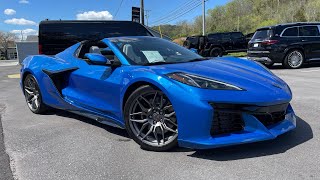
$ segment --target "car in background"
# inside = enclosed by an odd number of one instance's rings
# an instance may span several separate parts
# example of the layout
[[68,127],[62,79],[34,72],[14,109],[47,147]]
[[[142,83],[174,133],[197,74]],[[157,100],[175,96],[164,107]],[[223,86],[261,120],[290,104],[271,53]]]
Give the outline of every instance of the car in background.
[[228,53],[237,52],[245,52],[247,51],[248,37],[243,35],[243,33],[239,32],[226,32],[224,33],[213,33],[209,34],[206,36],[193,36],[187,37],[186,41],[184,43],[184,47],[188,48],[188,49],[192,48],[197,49],[199,54],[206,57],[216,57],[228,54]]
[[54,55],[58,53],[75,44],[84,40],[100,40],[104,38],[110,37],[129,36],[158,36],[155,31],[151,32],[148,28],[138,23],[130,21],[93,21],[59,20],[46,20],[40,22],[39,27],[39,54]]
[[257,29],[254,35],[250,41],[248,45],[248,58],[252,60],[258,61],[270,67],[275,63],[282,63],[286,68],[295,69],[302,67],[304,63],[318,61],[320,60],[320,23],[291,23],[289,24],[283,24],[272,26],[265,27]]

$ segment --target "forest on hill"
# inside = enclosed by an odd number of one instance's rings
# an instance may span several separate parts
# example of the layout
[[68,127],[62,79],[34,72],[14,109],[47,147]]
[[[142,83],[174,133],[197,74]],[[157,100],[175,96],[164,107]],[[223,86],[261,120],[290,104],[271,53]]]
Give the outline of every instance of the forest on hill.
[[[245,34],[253,32],[260,27],[283,23],[298,22],[307,22],[320,21],[320,0],[232,0],[223,6],[218,6],[207,11],[206,17],[207,33],[217,32],[240,31]],[[162,33],[174,39],[174,38],[185,37],[191,35],[202,34],[202,16],[199,16],[192,20],[185,20],[173,25],[168,24],[160,25]],[[152,28],[159,31],[159,26],[153,26]]]

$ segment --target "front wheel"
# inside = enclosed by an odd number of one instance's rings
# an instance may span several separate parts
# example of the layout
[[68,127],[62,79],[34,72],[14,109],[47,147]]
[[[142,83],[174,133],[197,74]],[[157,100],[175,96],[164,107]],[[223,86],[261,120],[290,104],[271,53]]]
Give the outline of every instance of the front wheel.
[[177,145],[178,129],[178,125],[176,115],[172,105],[170,101],[166,95],[161,91],[151,86],[147,85],[139,88],[132,93],[125,104],[124,111],[127,132],[135,142],[137,142],[144,149],[154,151],[165,151],[172,148]]
[[291,51],[287,54],[283,63],[286,68],[293,69],[297,69],[301,67],[302,67],[304,60],[304,56],[302,52],[303,51],[297,50],[293,50]]

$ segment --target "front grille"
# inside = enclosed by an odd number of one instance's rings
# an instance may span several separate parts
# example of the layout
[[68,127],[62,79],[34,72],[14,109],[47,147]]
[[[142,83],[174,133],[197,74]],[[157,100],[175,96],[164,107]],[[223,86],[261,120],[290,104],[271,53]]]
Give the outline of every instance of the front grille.
[[214,109],[214,115],[210,132],[212,136],[220,135],[224,134],[228,134],[241,131],[244,129],[244,122],[242,118],[241,112],[240,112],[236,109],[238,109],[235,105],[219,104],[215,104],[213,105]]
[[287,110],[289,103],[284,104],[269,106],[256,106],[240,104],[230,104],[210,103],[214,110],[214,116],[212,122],[211,130],[210,132],[212,136],[227,134],[238,132],[244,130],[245,124],[242,118],[242,113],[250,114],[256,117],[264,126],[268,127],[272,125],[276,124],[284,120]]
[[267,127],[278,123],[284,120],[285,119],[286,111],[280,111],[276,112],[268,113],[251,114],[253,115],[265,126]]

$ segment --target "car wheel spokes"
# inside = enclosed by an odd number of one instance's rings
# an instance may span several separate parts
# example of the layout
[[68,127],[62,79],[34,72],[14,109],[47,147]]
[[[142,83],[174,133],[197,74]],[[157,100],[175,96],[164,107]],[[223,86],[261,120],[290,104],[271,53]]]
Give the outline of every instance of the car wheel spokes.
[[40,104],[39,100],[39,94],[40,96],[38,89],[37,91],[36,82],[31,78],[27,78],[24,84],[24,89],[27,103],[30,109],[34,110],[34,111],[38,109]]
[[178,132],[178,128],[176,120],[175,111],[174,111],[171,103],[168,99],[163,93],[158,91],[153,91],[155,92],[143,94],[136,98],[136,99],[130,108],[129,116],[129,121],[130,127],[135,135],[143,142],[153,146],[161,146],[171,142],[176,138]]
[[300,52],[296,51],[295,51],[291,52],[291,53],[288,58],[289,59],[288,62],[289,65],[294,68],[297,67],[299,67],[301,64],[303,60],[303,56]]

